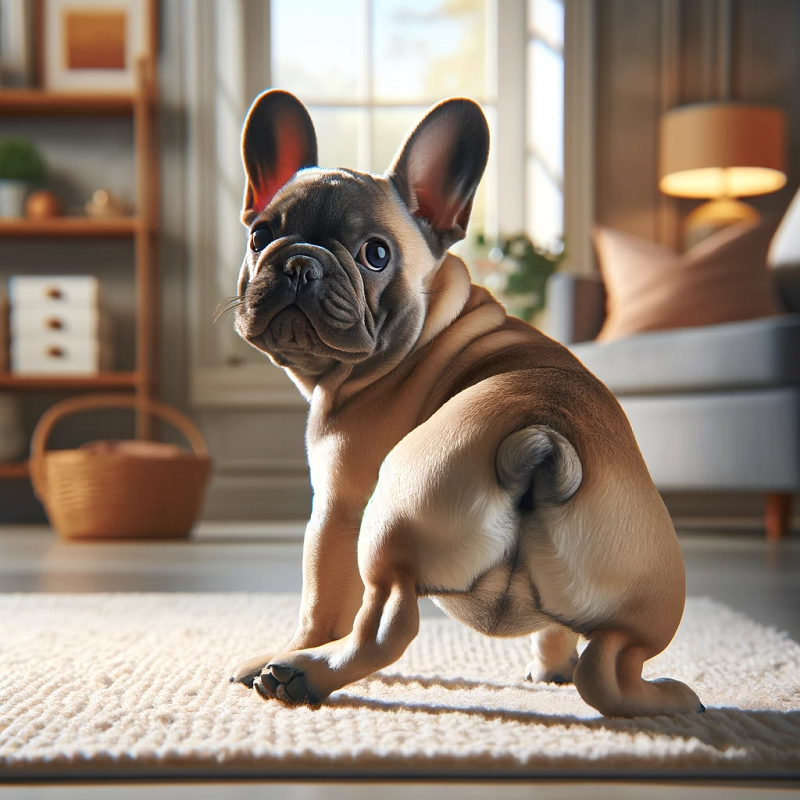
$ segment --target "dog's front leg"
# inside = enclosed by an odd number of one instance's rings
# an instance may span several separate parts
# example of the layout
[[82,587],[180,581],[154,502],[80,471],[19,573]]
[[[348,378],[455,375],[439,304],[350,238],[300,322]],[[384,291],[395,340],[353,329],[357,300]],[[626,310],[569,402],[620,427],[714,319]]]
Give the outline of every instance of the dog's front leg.
[[277,653],[313,648],[346,636],[353,628],[353,623],[362,601],[364,588],[359,574],[357,559],[358,524],[351,521],[352,517],[342,514],[327,514],[323,524],[317,523],[317,515],[313,515],[305,533],[303,553],[303,581],[301,605],[298,626],[290,643],[284,647],[277,645],[271,653],[258,656],[241,663],[234,672],[231,681],[238,682],[250,687]]
[[368,577],[362,605],[357,615],[352,632],[337,641],[331,641],[321,646],[280,655],[264,671],[254,685],[256,689],[265,699],[274,698],[289,705],[306,704],[317,707],[334,691],[348,684],[363,678],[396,661],[419,631],[419,614],[415,583],[410,573],[392,570],[388,568]]
[[284,649],[293,650],[314,647],[345,636],[351,631],[362,600],[364,588],[358,569],[358,543],[360,515],[342,514],[330,514],[323,524],[316,524],[313,515],[305,535],[303,554],[303,588],[298,627],[290,644]]

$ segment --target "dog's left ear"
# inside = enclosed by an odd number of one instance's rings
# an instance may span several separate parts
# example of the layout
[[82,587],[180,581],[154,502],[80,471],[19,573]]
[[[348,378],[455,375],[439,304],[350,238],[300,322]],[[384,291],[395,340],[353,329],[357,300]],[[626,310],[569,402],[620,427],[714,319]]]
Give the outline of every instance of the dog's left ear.
[[489,129],[479,104],[465,98],[454,98],[442,102],[431,109],[406,139],[387,174],[413,216],[425,221],[430,227],[425,231],[438,256],[442,255],[452,244],[464,238],[476,190],[487,164],[489,148]]
[[246,226],[267,206],[277,192],[300,169],[317,165],[317,144],[313,124],[305,107],[293,94],[280,90],[270,90],[258,96],[249,110],[242,132],[242,157],[247,178],[245,188],[242,219]]

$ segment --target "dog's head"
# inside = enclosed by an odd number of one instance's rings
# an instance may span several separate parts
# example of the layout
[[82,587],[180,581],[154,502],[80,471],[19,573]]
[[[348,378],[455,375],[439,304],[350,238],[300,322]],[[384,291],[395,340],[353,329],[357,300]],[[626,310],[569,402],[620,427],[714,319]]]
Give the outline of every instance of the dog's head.
[[408,136],[387,173],[381,176],[344,169],[318,169],[316,139],[311,119],[303,105],[290,93],[274,90],[260,95],[251,108],[243,129],[242,150],[246,179],[242,221],[249,230],[248,247],[237,286],[240,299],[235,325],[239,334],[305,385],[312,385],[336,365],[347,364],[357,373],[399,362],[414,346],[425,322],[429,289],[449,246],[464,237],[478,183],[486,166],[489,144],[488,126],[478,105],[467,99],[451,99],[433,107]]

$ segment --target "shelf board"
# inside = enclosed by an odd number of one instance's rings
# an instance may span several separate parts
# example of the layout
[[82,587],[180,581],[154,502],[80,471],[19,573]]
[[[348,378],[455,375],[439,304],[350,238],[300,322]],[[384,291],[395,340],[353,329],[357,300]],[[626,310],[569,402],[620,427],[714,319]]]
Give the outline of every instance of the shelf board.
[[0,479],[27,479],[29,476],[29,469],[27,460],[20,462],[0,462]]
[[132,116],[137,98],[133,93],[110,93],[56,92],[37,89],[11,89],[0,91],[0,116],[92,116],[119,117]]
[[134,388],[139,382],[140,376],[138,372],[107,372],[96,375],[85,376],[69,375],[20,375],[13,373],[0,373],[0,390],[15,390],[26,391],[37,390],[48,391],[97,390]]
[[22,218],[0,218],[0,238],[120,238],[132,238],[139,229],[141,222],[136,216],[117,219],[96,219],[85,217],[55,217],[47,220],[30,220]]

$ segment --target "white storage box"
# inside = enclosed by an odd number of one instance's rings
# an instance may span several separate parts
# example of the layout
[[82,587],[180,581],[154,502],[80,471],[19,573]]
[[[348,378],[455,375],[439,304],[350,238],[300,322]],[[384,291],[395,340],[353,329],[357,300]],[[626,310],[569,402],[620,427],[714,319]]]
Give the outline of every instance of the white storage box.
[[10,333],[11,345],[11,371],[17,374],[32,375],[93,375],[110,368],[111,354],[109,329],[99,308],[99,280],[93,276],[12,276],[9,280],[9,295],[11,303]]
[[108,335],[108,325],[104,324],[97,307],[85,307],[64,305],[54,309],[50,304],[43,304],[29,308],[17,306],[11,310],[11,329],[16,336],[46,336],[55,333],[84,337],[103,338]]
[[91,307],[97,308],[99,304],[99,280],[92,276],[12,276],[9,280],[9,300],[13,309],[29,309],[46,307],[53,310],[66,306]]
[[109,367],[108,348],[103,348],[97,338],[76,338],[65,336],[54,336],[32,340],[12,339],[11,356],[11,365],[13,373],[28,375],[93,375]]

